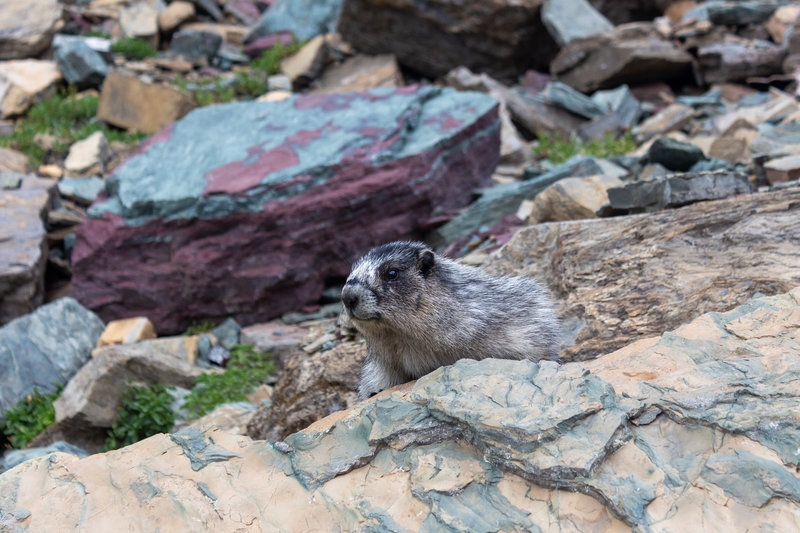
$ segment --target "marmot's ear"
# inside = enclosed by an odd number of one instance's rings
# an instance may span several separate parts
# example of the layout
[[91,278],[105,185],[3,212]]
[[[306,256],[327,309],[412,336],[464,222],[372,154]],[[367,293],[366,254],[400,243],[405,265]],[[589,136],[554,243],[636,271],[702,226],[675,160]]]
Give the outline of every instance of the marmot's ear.
[[435,262],[435,257],[433,252],[429,249],[425,249],[420,252],[418,259],[418,263],[420,271],[423,277],[427,277],[431,271],[434,266]]

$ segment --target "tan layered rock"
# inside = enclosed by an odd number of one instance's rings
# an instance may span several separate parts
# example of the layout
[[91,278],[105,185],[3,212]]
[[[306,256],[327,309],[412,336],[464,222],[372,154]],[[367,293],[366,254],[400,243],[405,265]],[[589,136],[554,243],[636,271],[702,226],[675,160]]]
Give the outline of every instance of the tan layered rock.
[[593,176],[584,178],[565,178],[548,187],[535,196],[526,222],[534,224],[543,222],[573,220],[596,218],[596,212],[609,202],[607,190],[612,187],[622,187],[623,183],[618,177],[608,176]]
[[756,529],[792,532],[800,521],[800,478],[796,475],[800,393],[795,385],[800,373],[800,288],[781,296],[752,300],[731,312],[707,314],[663,337],[644,340],[588,364],[489,360],[463,360],[327,418],[279,442],[256,442],[213,429],[186,429],[171,435],[158,435],[120,450],[80,459],[61,452],[34,459],[0,475],[0,522],[6,529],[107,531],[115,529],[181,531],[430,530],[473,531],[544,531],[565,528],[579,532],[668,531],[730,531]]
[[157,338],[152,323],[145,317],[132,318],[112,321],[107,324],[97,344],[98,348],[109,345],[116,344],[132,344],[142,340]]
[[4,0],[0,5],[0,60],[11,59],[20,59],[35,56],[42,52],[50,45],[50,41],[62,16],[62,4],[57,0]]
[[176,29],[185,22],[192,19],[195,15],[195,8],[193,3],[178,0],[170,3],[167,8],[158,14],[157,20],[159,28],[162,32],[169,33]]
[[86,138],[73,144],[70,149],[64,164],[65,169],[72,175],[87,175],[100,174],[104,173],[107,165],[112,156],[111,148],[103,132],[97,131]]
[[25,173],[28,168],[28,157],[23,153],[13,149],[0,147],[0,172],[5,172]]
[[311,92],[320,93],[345,92],[380,87],[402,86],[403,80],[395,56],[388,54],[374,56],[357,55],[339,64],[326,69]]
[[53,91],[56,84],[61,80],[62,76],[55,62],[51,61],[29,59],[24,60],[0,62],[0,118],[11,117],[21,115],[37,102],[45,98]]
[[320,35],[312,39],[296,53],[284,59],[281,63],[280,67],[282,73],[289,77],[293,85],[300,86],[306,85],[316,78],[321,72],[328,55],[328,51],[325,36]]

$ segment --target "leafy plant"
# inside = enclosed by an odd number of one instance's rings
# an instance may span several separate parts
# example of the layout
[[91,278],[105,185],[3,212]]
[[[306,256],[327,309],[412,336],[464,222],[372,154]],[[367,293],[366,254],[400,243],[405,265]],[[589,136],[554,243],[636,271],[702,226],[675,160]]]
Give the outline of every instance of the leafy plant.
[[150,384],[146,386],[129,385],[123,397],[121,406],[118,411],[116,419],[108,433],[104,451],[116,449],[133,443],[158,433],[169,432],[173,427],[175,420],[175,415],[171,408],[172,398],[166,386],[159,384]]
[[269,376],[275,370],[269,354],[259,352],[252,346],[239,344],[232,347],[230,351],[231,357],[228,361],[225,372],[204,374],[195,379],[195,384],[185,401],[184,406],[191,418],[203,416],[219,405],[229,402],[246,401],[246,394],[259,385],[266,382]]
[[534,154],[539,158],[545,158],[556,164],[560,164],[576,154],[585,154],[600,158],[625,154],[636,149],[636,145],[629,130],[623,136],[618,138],[612,133],[608,132],[600,139],[594,139],[585,142],[578,139],[564,139],[560,133],[550,134],[543,131],[537,131],[538,142],[533,148]]
[[[147,135],[139,133],[130,133],[109,128],[95,119],[99,101],[96,95],[76,95],[74,89],[69,89],[60,92],[32,107],[28,114],[17,122],[14,130],[9,136],[0,136],[0,147],[13,147],[28,155],[32,167],[41,164],[49,152],[64,154],[72,143],[85,138],[97,131],[102,131],[110,141],[120,141],[128,144],[138,142]],[[52,137],[52,145],[49,149],[44,147],[40,141],[40,136]]]
[[43,394],[34,389],[33,393],[23,398],[13,407],[5,412],[5,419],[0,428],[7,437],[13,448],[23,448],[39,433],[55,422],[55,417],[53,403],[58,397],[61,390],[60,385],[56,391]]
[[129,59],[141,60],[150,57],[155,57],[158,52],[151,44],[141,39],[135,38],[123,38],[112,44],[112,52],[121,54]]
[[263,51],[260,57],[250,62],[250,67],[256,70],[260,70],[264,72],[268,75],[273,75],[280,72],[280,64],[283,59],[297,52],[304,46],[305,42],[291,42],[285,46],[279,39],[273,46]]
[[193,322],[186,330],[183,334],[185,336],[192,336],[210,332],[217,326],[213,322],[207,321],[202,322]]

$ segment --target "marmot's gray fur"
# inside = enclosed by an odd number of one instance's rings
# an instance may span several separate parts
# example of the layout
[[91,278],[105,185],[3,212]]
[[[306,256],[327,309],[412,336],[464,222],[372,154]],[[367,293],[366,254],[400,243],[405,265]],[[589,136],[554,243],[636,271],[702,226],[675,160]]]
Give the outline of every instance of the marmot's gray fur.
[[480,359],[493,358],[542,360],[558,358],[558,322],[545,290],[532,278],[516,276],[494,277],[477,268],[460,264],[436,254],[424,244],[412,242],[394,242],[374,248],[354,264],[343,290],[344,318],[350,320],[367,341],[367,355],[361,371],[359,397],[363,399],[390,387],[418,378],[441,366],[452,364],[462,358]]

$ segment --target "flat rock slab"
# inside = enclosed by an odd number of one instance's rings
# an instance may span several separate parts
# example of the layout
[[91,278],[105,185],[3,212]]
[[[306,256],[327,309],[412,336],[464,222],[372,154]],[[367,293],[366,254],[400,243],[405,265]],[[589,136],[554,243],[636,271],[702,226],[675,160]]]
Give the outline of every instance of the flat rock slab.
[[327,418],[278,442],[258,442],[217,430],[185,429],[173,434],[155,436],[123,449],[82,459],[59,453],[29,461],[0,476],[0,524],[34,530],[108,531],[124,524],[131,529],[181,531],[238,529],[243,523],[264,531],[302,531],[312,524],[319,530],[462,531],[547,531],[560,522],[579,532],[690,531],[698,524],[713,524],[723,531],[765,528],[775,531],[793,531],[800,518],[800,480],[796,473],[799,390],[789,384],[800,376],[800,288],[786,295],[753,300],[730,312],[707,314],[669,334],[632,345],[588,364],[491,360],[463,360]]
[[62,14],[62,4],[57,0],[4,0],[0,6],[0,60],[11,59],[20,59],[35,56],[47,48],[61,18]]
[[475,188],[487,184],[499,157],[499,124],[496,101],[485,95],[427,86],[413,86],[342,94],[298,96],[279,102],[236,103],[200,109],[154,136],[107,181],[106,193],[89,210],[89,219],[79,227],[74,254],[74,296],[107,319],[147,315],[160,333],[181,331],[194,320],[220,320],[232,315],[243,325],[264,321],[317,300],[327,279],[347,276],[351,261],[373,245],[395,239],[421,236],[421,226],[437,207],[454,210],[467,204]]
[[84,365],[104,328],[102,321],[72,298],[63,298],[38,308],[35,312],[12,321],[0,328],[0,415],[36,388],[41,392],[54,390],[55,385],[64,384]]
[[584,360],[610,352],[640,338],[661,334],[704,312],[727,309],[757,294],[783,293],[800,283],[800,189],[788,189],[776,192],[743,195],[728,199],[698,203],[674,210],[606,219],[537,225],[522,230],[488,262],[487,268],[496,272],[510,272],[534,276],[549,287],[560,306],[566,347],[561,356],[569,360]]
[[18,182],[19,187],[14,189],[5,189],[0,186],[0,325],[20,316],[31,312],[42,303],[44,295],[44,274],[47,257],[47,244],[44,218],[52,200],[54,185],[53,181],[7,172],[0,172],[0,183]]

